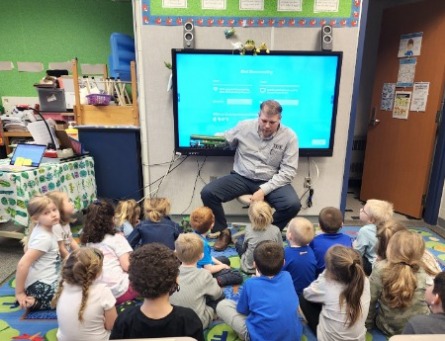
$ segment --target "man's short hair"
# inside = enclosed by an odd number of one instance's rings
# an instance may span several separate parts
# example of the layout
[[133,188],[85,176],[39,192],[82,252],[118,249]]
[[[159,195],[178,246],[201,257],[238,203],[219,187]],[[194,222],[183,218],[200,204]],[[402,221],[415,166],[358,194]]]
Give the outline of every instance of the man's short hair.
[[138,248],[130,254],[129,279],[133,289],[139,293],[143,297],[149,299],[154,299],[171,292],[176,288],[176,280],[179,274],[179,262],[173,251],[165,245],[157,243],[149,243]]
[[197,208],[191,213],[190,218],[190,223],[192,227],[197,233],[202,234],[208,232],[214,223],[215,219],[214,215],[211,209],[207,207],[203,206]]
[[274,100],[265,100],[267,101],[263,101],[260,105],[260,112],[262,112],[266,114],[267,115],[273,116],[274,115],[279,115],[281,118],[282,111],[282,107],[279,102],[278,102]]
[[201,238],[195,233],[184,233],[180,234],[175,242],[175,251],[177,256],[180,261],[187,264],[191,264],[199,261],[203,252],[203,242]]
[[299,246],[304,246],[310,243],[314,239],[315,233],[314,227],[312,223],[308,219],[300,217],[296,217],[291,220],[288,226],[288,230],[291,236],[293,242]]
[[325,207],[320,211],[319,216],[319,224],[322,231],[326,233],[337,233],[341,228],[343,223],[343,219],[341,211],[337,208],[333,207]]
[[267,240],[261,242],[255,247],[253,256],[256,267],[261,274],[265,276],[274,276],[278,274],[281,270],[284,264],[284,251],[283,246],[276,242]]

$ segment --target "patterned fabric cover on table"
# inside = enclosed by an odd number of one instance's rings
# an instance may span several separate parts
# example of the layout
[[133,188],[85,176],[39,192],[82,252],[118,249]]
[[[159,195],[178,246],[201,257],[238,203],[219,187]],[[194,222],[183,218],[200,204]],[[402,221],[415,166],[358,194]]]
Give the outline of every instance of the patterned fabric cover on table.
[[[15,223],[24,226],[28,225],[27,203],[35,194],[40,193],[57,190],[66,192],[74,204],[76,211],[86,208],[90,203],[96,199],[96,187],[94,167],[94,162],[92,157],[85,157],[81,159],[59,163],[44,163],[38,168],[30,171],[16,172],[4,172],[0,171],[0,222],[5,222],[11,220]],[[4,164],[10,161],[6,159],[2,159],[0,164]]]

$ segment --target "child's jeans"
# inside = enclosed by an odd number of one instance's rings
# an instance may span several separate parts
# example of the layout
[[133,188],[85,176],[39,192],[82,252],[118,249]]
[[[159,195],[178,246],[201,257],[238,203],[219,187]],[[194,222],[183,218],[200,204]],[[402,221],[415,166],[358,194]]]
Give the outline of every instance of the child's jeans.
[[30,308],[31,311],[36,310],[46,310],[51,309],[51,302],[55,293],[57,281],[52,284],[48,284],[38,281],[29,286],[25,291],[27,296],[31,296],[35,299],[35,303]]

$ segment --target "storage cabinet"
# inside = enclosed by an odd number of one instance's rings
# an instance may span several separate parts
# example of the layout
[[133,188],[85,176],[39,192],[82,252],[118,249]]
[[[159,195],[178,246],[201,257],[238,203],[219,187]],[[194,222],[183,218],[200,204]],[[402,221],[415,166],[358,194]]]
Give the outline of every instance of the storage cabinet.
[[[131,88],[132,104],[123,106],[112,105],[104,106],[85,105],[80,102],[79,76],[78,69],[78,61],[73,59],[73,78],[75,94],[75,105],[74,109],[77,125],[89,125],[112,126],[120,126],[127,125],[139,126],[139,115],[137,99],[136,70],[134,60],[131,64]],[[104,78],[108,78],[106,68],[103,74]]]

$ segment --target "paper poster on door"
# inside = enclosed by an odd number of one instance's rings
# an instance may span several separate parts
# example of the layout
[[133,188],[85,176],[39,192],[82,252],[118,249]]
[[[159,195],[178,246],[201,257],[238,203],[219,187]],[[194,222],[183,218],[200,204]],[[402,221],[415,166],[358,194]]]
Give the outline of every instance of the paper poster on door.
[[386,111],[391,111],[393,107],[395,89],[396,85],[395,83],[384,83],[383,86],[381,100],[381,104],[380,109]]
[[429,92],[429,87],[430,83],[428,82],[416,82],[415,84],[414,82],[411,104],[410,109],[411,111],[424,112],[426,111],[427,100]]
[[399,45],[398,58],[410,57],[414,56],[418,56],[420,55],[422,39],[423,32],[418,32],[414,33],[406,34],[401,35],[401,37]]
[[400,59],[399,66],[397,81],[396,87],[412,87],[414,82],[414,78],[417,59],[415,58],[406,58],[404,59]]
[[393,115],[392,117],[398,119],[408,119],[409,109],[410,107],[411,91],[396,91],[395,94],[394,102]]

